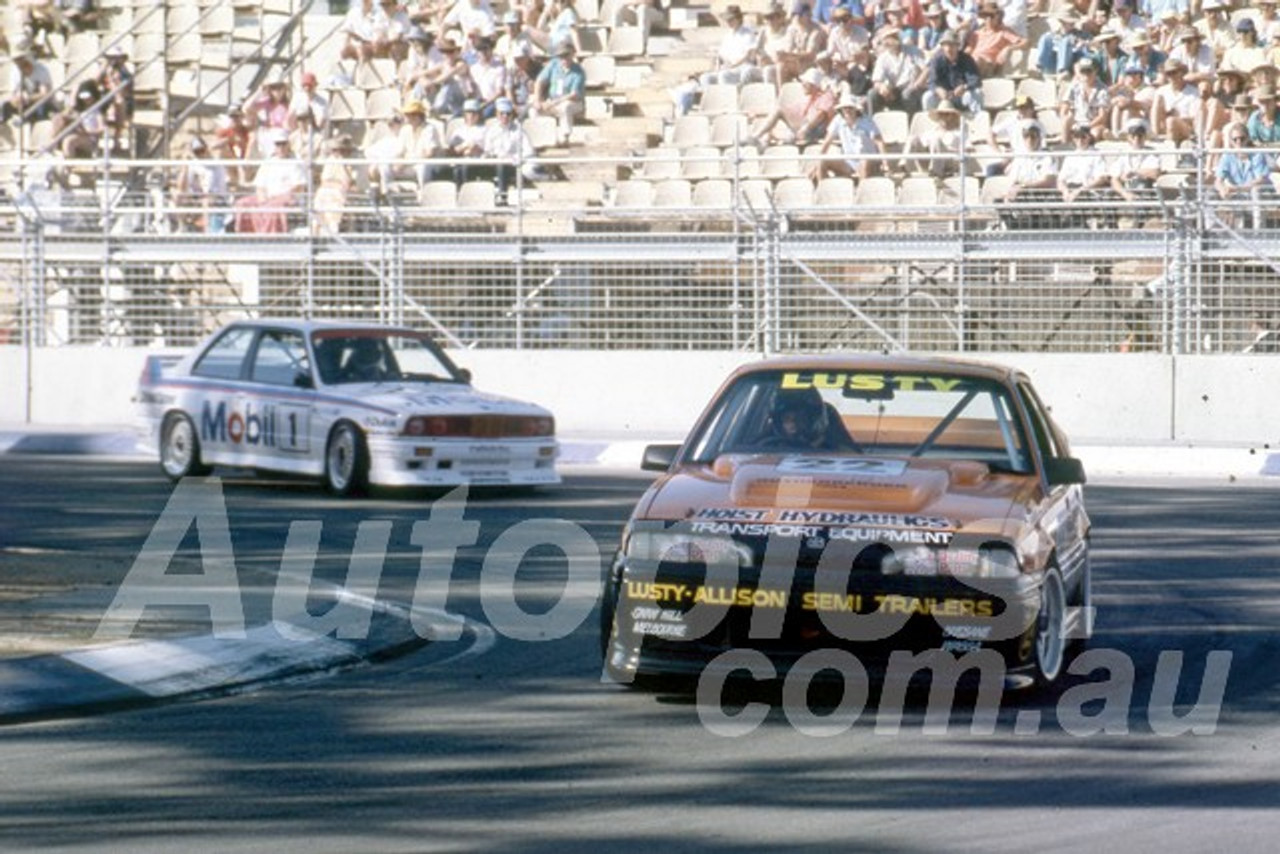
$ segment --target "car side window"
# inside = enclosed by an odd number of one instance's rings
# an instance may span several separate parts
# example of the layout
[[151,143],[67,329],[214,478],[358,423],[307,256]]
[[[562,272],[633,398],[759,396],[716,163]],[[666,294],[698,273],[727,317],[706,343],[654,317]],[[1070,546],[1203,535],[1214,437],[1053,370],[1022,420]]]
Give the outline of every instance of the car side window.
[[252,381],[274,385],[294,386],[298,375],[310,376],[309,362],[303,337],[295,332],[271,330],[263,333],[256,349],[251,372]]
[[237,379],[241,377],[242,368],[254,335],[254,330],[250,328],[231,328],[225,332],[206,350],[193,367],[192,374],[201,377],[217,379]]
[[1040,447],[1042,458],[1046,460],[1062,456],[1062,454],[1041,403],[1031,387],[1024,383],[1019,383],[1019,391],[1027,410],[1036,442]]

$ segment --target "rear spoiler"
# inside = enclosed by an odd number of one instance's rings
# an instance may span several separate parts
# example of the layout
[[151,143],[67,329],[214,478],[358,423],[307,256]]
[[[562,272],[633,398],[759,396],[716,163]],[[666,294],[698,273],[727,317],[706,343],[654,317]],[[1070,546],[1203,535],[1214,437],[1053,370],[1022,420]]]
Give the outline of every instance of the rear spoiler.
[[182,355],[164,354],[166,355],[150,355],[146,357],[139,379],[139,386],[143,387],[155,384],[164,378],[171,369],[181,361]]

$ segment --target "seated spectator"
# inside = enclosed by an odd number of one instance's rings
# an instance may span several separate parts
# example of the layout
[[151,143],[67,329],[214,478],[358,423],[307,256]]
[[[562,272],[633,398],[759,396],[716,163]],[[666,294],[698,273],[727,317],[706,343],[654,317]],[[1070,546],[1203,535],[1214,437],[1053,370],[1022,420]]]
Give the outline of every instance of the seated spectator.
[[[449,157],[460,161],[483,158],[485,150],[485,138],[486,130],[481,115],[479,101],[470,98],[464,105],[464,122],[452,129],[447,140],[447,152]],[[463,162],[456,162],[453,167],[455,183],[460,184],[483,177],[483,167]]]
[[1255,24],[1258,34],[1260,43],[1274,48],[1280,40],[1280,18],[1277,14],[1277,4],[1280,0],[1255,0],[1255,5],[1259,7],[1259,11],[1255,17]]
[[1180,61],[1187,69],[1185,81],[1200,88],[1203,95],[1209,95],[1212,90],[1212,85],[1216,72],[1217,61],[1212,50],[1204,41],[1199,31],[1190,26],[1180,28],[1177,32],[1177,44],[1169,54],[1169,58]]
[[441,33],[456,29],[469,36],[477,35],[489,38],[495,37],[497,28],[492,8],[486,0],[458,0],[445,15],[440,25]]
[[929,88],[922,97],[922,108],[932,111],[936,110],[946,101],[956,108],[974,114],[982,109],[981,75],[972,57],[960,50],[958,37],[949,31],[940,39],[940,52],[930,64]]
[[1092,56],[1098,69],[1100,81],[1109,89],[1121,83],[1124,68],[1129,64],[1129,57],[1120,49],[1121,37],[1120,32],[1105,26],[1103,30],[1093,39],[1095,49]]
[[1272,158],[1263,152],[1252,148],[1252,143],[1244,125],[1232,123],[1227,130],[1227,143],[1229,150],[1222,154],[1216,165],[1214,187],[1220,199],[1228,202],[1238,200],[1250,202],[1251,217],[1253,228],[1260,229],[1264,227],[1263,207],[1275,210],[1277,195],[1270,176],[1275,164]]
[[[1015,95],[1014,112],[1003,114],[990,124],[986,141],[992,148],[1020,153],[1025,150],[1025,141],[1023,133],[1024,123],[1037,120],[1037,108],[1035,102],[1026,94]],[[997,169],[994,174],[1003,174],[1004,169]]]
[[1130,64],[1136,64],[1143,69],[1145,83],[1154,84],[1159,83],[1161,68],[1166,58],[1164,54],[1153,48],[1152,43],[1144,29],[1135,33],[1125,41],[1126,49],[1130,56]]
[[533,60],[533,46],[527,46],[517,57],[512,68],[508,70],[507,81],[507,98],[512,101],[519,119],[527,118],[536,88],[536,82],[542,68]]
[[967,41],[967,51],[976,64],[980,75],[984,77],[994,77],[1000,75],[1012,51],[1024,47],[1027,41],[1003,23],[1003,10],[995,0],[984,0],[979,12],[980,26],[971,32]]
[[1212,51],[1216,62],[1220,63],[1227,49],[1236,43],[1236,35],[1227,13],[1228,0],[1202,0],[1200,17],[1192,24],[1202,36],[1205,43]]
[[779,86],[784,77],[788,80],[795,79],[802,69],[790,58],[791,40],[786,11],[779,3],[773,3],[763,16],[763,26],[760,32],[757,50],[757,62],[764,81]]
[[420,102],[412,101],[405,104],[400,113],[402,121],[394,122],[389,132],[366,146],[378,192],[385,196],[394,180],[411,180],[420,188],[437,177],[445,169],[431,161],[449,153],[439,124],[427,116],[425,106]]
[[527,180],[533,180],[537,174],[537,166],[533,159],[535,155],[533,145],[527,134],[516,121],[514,104],[506,98],[500,98],[496,105],[497,121],[485,129],[483,141],[483,156],[495,161],[492,168],[498,192],[498,204],[506,204],[508,193],[517,184],[517,170]]
[[866,178],[879,172],[879,162],[867,159],[864,154],[885,154],[886,146],[878,128],[867,113],[865,99],[846,95],[836,104],[836,116],[830,123],[819,153],[826,155],[834,143],[838,145],[840,157],[823,159],[812,171],[811,177],[818,181],[827,176]]
[[398,63],[404,60],[408,53],[408,46],[407,35],[415,27],[408,12],[397,0],[381,0],[382,10],[387,19],[386,36],[386,56]]
[[812,8],[809,3],[801,1],[796,4],[787,31],[787,49],[780,55],[778,85],[797,78],[805,70],[813,66],[817,55],[826,50],[827,40],[826,31],[813,20]]
[[230,188],[227,169],[224,165],[211,159],[212,152],[202,137],[196,136],[189,143],[189,158],[179,171],[175,182],[176,204],[179,210],[179,230],[184,231],[193,231],[201,233],[220,234],[225,232]]
[[976,0],[937,0],[946,14],[947,29],[959,36],[965,35],[976,25],[978,6]]
[[832,91],[822,86],[822,74],[816,69],[809,69],[799,77],[804,91],[804,99],[798,102],[780,103],[774,111],[752,130],[752,135],[762,147],[772,143],[775,130],[781,125],[778,141],[785,143],[806,144],[818,142],[822,139],[834,111],[836,100]]
[[715,68],[702,76],[701,82],[704,87],[716,84],[740,85],[744,83],[760,81],[763,77],[759,66],[758,35],[754,29],[745,24],[741,8],[737,4],[727,6],[723,16],[726,31],[717,50]]
[[917,30],[908,20],[906,8],[901,0],[888,0],[880,5],[879,15],[880,19],[875,28],[875,35],[877,40],[885,29],[898,29],[902,40],[905,44],[914,44],[916,40]]
[[291,110],[289,137],[291,150],[302,160],[310,164],[315,162],[323,152],[324,135],[315,126],[313,114],[309,105],[304,102]]
[[1130,146],[1113,158],[1110,171],[1112,190],[1128,202],[1140,199],[1152,189],[1160,173],[1160,156],[1147,145],[1148,129],[1146,121],[1141,119],[1131,119],[1124,130]]
[[304,105],[309,108],[311,119],[316,130],[322,134],[327,130],[329,113],[329,102],[327,98],[317,92],[318,82],[317,76],[309,71],[302,74],[300,82],[300,91],[295,93],[290,103],[290,115],[297,115]]
[[[1072,205],[1078,202],[1100,197],[1101,192],[1109,186],[1110,179],[1104,159],[1098,154],[1090,129],[1085,125],[1074,127],[1071,137],[1074,148],[1072,153],[1064,156],[1058,170],[1057,187],[1065,204]],[[1069,209],[1066,220],[1068,224],[1077,227],[1083,225],[1083,220],[1078,218]]]
[[1277,99],[1275,87],[1267,85],[1254,90],[1253,98],[1256,108],[1247,120],[1247,129],[1251,142],[1256,145],[1273,146],[1280,144],[1280,121],[1277,121]]
[[506,63],[509,72],[514,70],[519,55],[530,57],[536,55],[545,55],[544,51],[537,46],[525,27],[519,13],[513,9],[504,14],[502,19],[503,31],[496,41],[495,54]]
[[482,36],[475,41],[476,57],[469,67],[475,97],[480,101],[482,115],[485,119],[494,117],[497,99],[507,96],[507,69],[505,63],[495,55],[492,40]]
[[578,31],[579,20],[575,5],[569,0],[550,0],[536,27],[530,29],[529,34],[536,44],[549,54],[554,54],[559,45],[569,44],[577,54],[581,52],[580,35]]
[[22,122],[30,124],[50,118],[58,111],[53,94],[52,78],[48,67],[31,53],[29,49],[22,49],[11,58],[5,98],[0,107],[0,121],[8,122],[16,118]]
[[1235,28],[1238,39],[1236,43],[1226,50],[1219,64],[1219,69],[1239,71],[1251,75],[1257,68],[1267,66],[1266,48],[1259,43],[1255,22],[1250,17],[1242,17],[1237,21]]
[[344,38],[344,45],[341,51],[342,58],[368,62],[375,58],[385,58],[390,56],[391,46],[389,29],[390,22],[383,8],[373,0],[359,0],[350,7],[339,29]]
[[127,54],[119,46],[108,49],[104,54],[104,64],[98,76],[99,87],[108,99],[104,106],[104,120],[111,143],[115,148],[131,152],[133,147],[128,143],[130,139],[134,108],[133,74],[127,65]]
[[106,125],[103,112],[102,94],[95,80],[85,80],[77,87],[75,101],[71,107],[53,118],[53,133],[55,138],[62,137],[61,150],[66,159],[87,159],[98,155],[106,130]]
[[291,100],[287,74],[281,72],[264,82],[246,108],[246,116],[255,133],[255,148],[257,156],[263,158],[272,156],[276,130],[288,131],[290,124],[290,104]]
[[879,32],[877,37],[879,49],[871,75],[870,105],[872,114],[885,110],[901,110],[913,113],[920,109],[921,97],[928,84],[930,72],[923,55],[912,45],[903,46],[901,34],[896,28],[889,28]]
[[918,133],[911,133],[904,147],[904,154],[926,153],[936,156],[932,159],[912,158],[908,160],[909,168],[918,174],[931,174],[937,177],[945,177],[955,171],[956,163],[962,137],[960,131],[961,113],[949,99],[942,99],[930,113],[931,126],[926,126]]
[[253,193],[235,203],[235,232],[240,233],[283,233],[288,230],[287,217],[289,209],[295,207],[297,194],[306,190],[309,180],[305,166],[295,158],[290,150],[288,132],[282,128],[271,129],[268,137],[272,148],[272,156],[260,165],[253,180]]
[[827,51],[831,56],[835,72],[843,78],[848,73],[848,68],[858,53],[870,45],[870,35],[864,27],[857,23],[849,9],[844,6],[838,6],[831,13],[832,25],[829,33]]
[[925,57],[927,61],[932,59],[940,46],[939,42],[943,33],[946,32],[945,13],[941,6],[936,2],[930,2],[923,9],[924,24],[917,30],[915,45]]
[[312,234],[335,234],[341,230],[347,204],[353,192],[368,192],[366,174],[351,160],[359,155],[351,135],[344,134],[328,141],[327,155],[322,166],[313,205]]
[[1075,77],[1064,93],[1058,110],[1063,124],[1063,135],[1069,137],[1073,128],[1078,125],[1088,126],[1095,138],[1105,137],[1109,130],[1110,108],[1110,95],[1099,79],[1095,63],[1092,58],[1086,57],[1077,61]]
[[1083,25],[1090,19],[1071,16],[1050,18],[1050,27],[1040,38],[1035,48],[1035,65],[1044,77],[1052,77],[1070,73],[1080,59],[1089,54],[1090,42],[1093,37]]
[[1139,32],[1147,35],[1148,22],[1135,11],[1136,5],[1134,0],[1116,0],[1113,7],[1113,15],[1109,23],[1112,28],[1120,33],[1122,37],[1127,40]]
[[1155,136],[1164,137],[1175,145],[1194,137],[1202,106],[1199,88],[1186,80],[1187,68],[1180,60],[1170,58],[1165,64],[1164,71],[1167,82],[1156,89],[1151,111],[1150,123]]
[[1151,113],[1151,105],[1155,98],[1155,88],[1148,84],[1143,67],[1139,62],[1133,62],[1124,68],[1121,82],[1109,90],[1111,104],[1110,109],[1109,129],[1111,135],[1118,139],[1123,138],[1125,128],[1131,119],[1144,119]]
[[39,53],[45,56],[52,56],[54,52],[49,37],[53,33],[65,35],[67,31],[63,18],[63,12],[59,4],[53,0],[18,0],[16,5],[20,8],[21,29],[29,38],[29,47],[33,53]]
[[[1015,155],[1005,173],[1012,180],[1002,200],[1006,202],[1020,201],[1029,202],[1042,202],[1050,200],[1044,192],[1056,188],[1058,177],[1056,160],[1045,153],[1044,142],[1044,129],[1037,120],[1022,122],[1023,151]],[[1018,227],[1043,227],[1046,223],[1038,211],[1033,213],[1034,219],[1029,220],[1021,214],[1015,215],[1013,224]]]
[[568,146],[573,125],[584,112],[585,73],[580,65],[574,60],[574,46],[566,41],[556,48],[556,58],[545,66],[536,81],[530,111],[530,115],[550,115],[558,118],[558,141],[561,146]]

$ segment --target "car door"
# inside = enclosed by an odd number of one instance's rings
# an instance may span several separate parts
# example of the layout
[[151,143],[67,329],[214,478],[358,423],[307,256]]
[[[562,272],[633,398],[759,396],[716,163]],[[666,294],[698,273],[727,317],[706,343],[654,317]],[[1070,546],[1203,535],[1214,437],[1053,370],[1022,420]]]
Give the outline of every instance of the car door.
[[254,466],[292,472],[315,473],[317,464],[313,459],[310,432],[316,394],[316,383],[304,336],[299,330],[281,329],[262,329],[253,347],[246,372],[247,388],[242,415],[244,421],[245,445],[255,459]]
[[[1043,532],[1053,543],[1064,573],[1070,581],[1082,556],[1088,523],[1084,508],[1082,487],[1078,484],[1051,484],[1045,477],[1046,495],[1041,509],[1040,524]],[[1037,395],[1026,381],[1018,382],[1018,392],[1026,412],[1033,440],[1038,447],[1042,470],[1053,460],[1068,457],[1068,452],[1062,445],[1049,417]]]
[[244,444],[245,428],[243,417],[244,402],[249,390],[244,378],[245,364],[258,333],[252,326],[231,326],[225,330],[207,347],[194,364],[191,371],[192,384],[185,398],[184,405],[197,428],[204,461],[208,463],[241,464],[245,456]]

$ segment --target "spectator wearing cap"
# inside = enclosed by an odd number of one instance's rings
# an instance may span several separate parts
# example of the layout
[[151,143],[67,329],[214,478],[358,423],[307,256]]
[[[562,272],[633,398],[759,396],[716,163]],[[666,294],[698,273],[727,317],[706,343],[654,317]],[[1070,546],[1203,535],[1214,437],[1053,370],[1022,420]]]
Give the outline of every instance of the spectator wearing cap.
[[386,58],[390,56],[390,21],[382,5],[374,0],[357,0],[347,12],[339,29],[345,39],[341,54],[344,59],[367,61],[377,58]]
[[1057,201],[1047,198],[1047,191],[1056,189],[1058,168],[1056,159],[1047,153],[1044,146],[1044,128],[1037,120],[1024,120],[1019,127],[1024,143],[1024,151],[1015,155],[1005,173],[1011,180],[1003,198],[1004,202],[1012,202],[1020,199],[1024,201]]
[[485,128],[483,143],[483,155],[494,162],[492,167],[500,204],[505,203],[509,191],[516,185],[518,172],[527,180],[532,180],[537,176],[534,147],[531,140],[516,119],[514,103],[502,97],[496,104],[497,121]]
[[757,51],[758,63],[763,81],[777,85],[795,79],[802,70],[791,58],[791,35],[788,18],[784,7],[778,3],[773,3],[761,17],[762,23]]
[[568,146],[573,125],[584,112],[585,73],[574,57],[574,49],[572,43],[564,42],[557,47],[556,58],[545,66],[536,80],[530,110],[531,114],[555,116],[558,121],[558,141],[561,146]]
[[752,136],[762,145],[769,145],[781,125],[778,142],[801,144],[815,143],[821,140],[833,115],[836,99],[832,91],[824,85],[823,74],[817,69],[812,68],[805,71],[799,78],[804,94],[803,98],[795,102],[779,103],[773,112],[752,129]]
[[854,17],[847,7],[840,6],[831,11],[832,21],[828,37],[827,52],[831,55],[834,69],[838,76],[845,77],[851,64],[860,51],[867,49],[870,44],[870,35],[865,27],[855,21]]
[[128,143],[132,126],[135,105],[133,72],[128,65],[128,55],[120,45],[113,45],[104,52],[97,80],[106,102],[102,111],[110,142],[115,148],[131,151],[132,147]]
[[1092,58],[1086,57],[1077,61],[1074,78],[1064,93],[1059,106],[1059,113],[1062,119],[1064,136],[1069,136],[1073,127],[1079,125],[1089,126],[1096,139],[1104,137],[1109,133],[1110,105],[1110,94],[1099,78],[1096,63]]
[[922,107],[927,110],[936,110],[941,103],[946,102],[975,115],[982,107],[981,75],[972,57],[961,50],[958,37],[952,32],[947,32],[940,41],[940,52],[929,65],[930,72],[928,88],[922,97]]
[[178,209],[178,226],[181,230],[220,235],[226,231],[227,212],[230,196],[230,182],[226,166],[212,158],[213,153],[203,137],[195,136],[188,143],[188,157],[178,172],[175,183],[175,202]]
[[722,19],[725,29],[716,52],[714,69],[704,74],[700,82],[703,87],[718,84],[740,85],[746,83],[759,81],[763,79],[759,64],[760,59],[758,47],[759,36],[755,29],[746,24],[741,7],[733,3],[725,8]]
[[1263,207],[1275,209],[1276,193],[1270,177],[1275,165],[1274,159],[1265,152],[1254,149],[1247,128],[1239,123],[1232,123],[1226,128],[1226,150],[1219,159],[1214,172],[1214,188],[1220,199],[1228,202],[1238,200],[1250,202],[1252,225],[1258,230],[1264,226]]
[[1148,125],[1144,119],[1130,119],[1125,128],[1125,134],[1129,147],[1114,156],[1110,170],[1112,190],[1128,202],[1138,200],[1144,192],[1153,188],[1160,173],[1160,162],[1158,154],[1148,146]]
[[1124,138],[1124,130],[1130,119],[1140,118],[1144,119],[1150,115],[1155,95],[1155,87],[1148,82],[1141,64],[1136,59],[1124,67],[1121,76],[1121,82],[1109,89],[1111,103],[1109,126],[1111,135],[1118,139]]
[[1236,34],[1227,13],[1229,4],[1228,0],[1202,0],[1200,16],[1191,24],[1202,36],[1204,43],[1213,51],[1216,62],[1220,64],[1226,50],[1236,42]]
[[913,113],[920,109],[921,97],[929,82],[929,68],[923,54],[912,45],[904,45],[900,32],[895,27],[878,32],[878,49],[871,75],[870,110],[872,114],[885,110],[901,110]]
[[470,98],[464,106],[464,122],[454,126],[449,132],[446,145],[448,156],[455,160],[453,167],[454,179],[459,184],[483,178],[483,168],[464,161],[483,158],[486,129],[481,117],[479,101]]
[[836,104],[835,116],[829,124],[821,145],[820,153],[826,156],[834,144],[838,147],[840,156],[835,158],[825,157],[813,169],[811,176],[817,181],[828,176],[866,178],[879,172],[879,161],[867,159],[866,155],[883,155],[886,151],[886,145],[878,128],[867,113],[865,99],[845,95]]
[[369,191],[367,175],[354,160],[360,155],[352,137],[346,133],[328,140],[313,203],[312,235],[336,234],[341,230],[348,201],[352,193]]
[[22,48],[11,57],[3,104],[0,104],[0,121],[7,122],[14,119],[30,124],[50,118],[54,115],[56,107],[53,95],[52,77],[48,67],[31,53],[29,49]]
[[103,103],[102,94],[96,80],[88,79],[77,86],[74,101],[71,105],[53,118],[52,125],[54,139],[61,139],[60,148],[64,157],[69,160],[90,158],[96,156],[103,141],[106,125],[103,113]]
[[291,99],[287,72],[282,71],[274,74],[264,82],[246,109],[246,113],[257,134],[257,152],[260,157],[272,156],[274,135],[270,132],[279,129],[287,131],[290,125],[290,107]]
[[517,119],[522,119],[528,117],[536,85],[537,78],[542,68],[534,61],[531,48],[519,54],[513,67],[508,70],[508,86],[506,96],[514,105]]
[[295,158],[289,146],[289,134],[284,128],[272,128],[263,135],[271,147],[271,155],[259,166],[252,182],[253,192],[235,203],[235,233],[282,233],[287,231],[287,216],[290,209],[296,206],[299,195],[307,190],[310,178],[303,163]]
[[1170,58],[1164,65],[1165,83],[1157,88],[1151,105],[1150,122],[1154,136],[1166,138],[1176,146],[1194,137],[1203,107],[1199,88],[1186,80],[1187,68],[1180,60]]
[[318,92],[318,79],[314,72],[308,71],[301,74],[299,90],[293,95],[290,104],[290,113],[295,114],[301,110],[304,105],[309,108],[311,119],[317,132],[323,133],[328,128],[329,108],[329,100]]
[[531,58],[545,56],[545,51],[538,47],[525,28],[520,13],[513,9],[504,14],[502,20],[502,32],[495,43],[495,53],[506,63],[509,73],[514,71],[519,57]]
[[801,71],[813,66],[816,56],[826,50],[827,42],[826,30],[814,21],[811,3],[802,1],[795,4],[787,30],[788,36],[788,48],[786,54],[788,65],[793,71],[787,79],[795,79]]
[[540,18],[537,27],[530,30],[530,35],[541,48],[551,55],[556,55],[560,45],[568,44],[576,54],[581,53],[581,37],[579,31],[579,18],[572,0],[549,0]]
[[1000,75],[1013,50],[1020,49],[1026,45],[1026,40],[1004,24],[1003,19],[1004,11],[995,0],[984,0],[978,11],[980,25],[969,34],[967,41],[967,50],[974,60],[982,77],[994,77]]
[[1271,84],[1266,84],[1255,89],[1252,95],[1256,107],[1249,117],[1246,124],[1250,139],[1255,145],[1270,146],[1280,145],[1280,123],[1277,119],[1277,95],[1275,87]]
[[[1111,183],[1104,158],[1098,153],[1092,133],[1087,126],[1081,125],[1074,128],[1071,134],[1072,151],[1063,156],[1058,169],[1057,186],[1064,203],[1071,205],[1083,200],[1098,197]],[[1071,221],[1070,211],[1067,220]],[[1078,219],[1075,224],[1081,224]]]
[[498,99],[508,95],[508,73],[505,63],[495,55],[493,42],[490,38],[482,36],[475,41],[475,59],[468,65],[474,95],[482,104],[482,116],[487,119],[495,116],[495,105]]
[[1242,17],[1236,23],[1237,42],[1226,50],[1219,65],[1219,69],[1240,71],[1246,74],[1252,74],[1254,70],[1267,64],[1266,50],[1259,41],[1256,26],[1252,18]]

